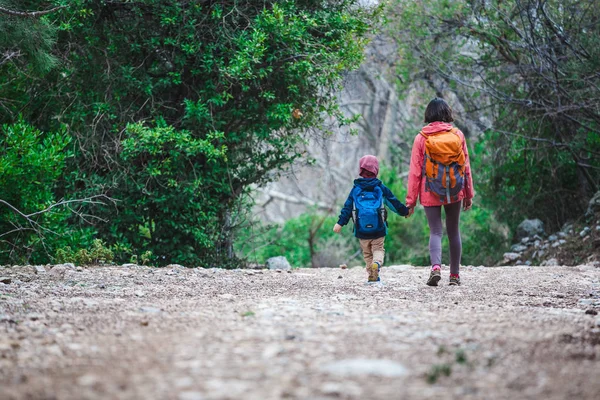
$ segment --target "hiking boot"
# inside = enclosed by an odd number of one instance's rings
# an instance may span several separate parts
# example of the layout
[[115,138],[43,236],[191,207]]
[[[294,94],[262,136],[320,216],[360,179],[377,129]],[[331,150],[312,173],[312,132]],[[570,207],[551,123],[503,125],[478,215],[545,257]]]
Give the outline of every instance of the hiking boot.
[[461,284],[460,281],[460,277],[458,276],[450,276],[449,285],[452,286],[457,286]]
[[380,267],[379,263],[375,262],[373,263],[372,263],[368,270],[368,282],[375,282],[380,281],[379,274]]
[[441,278],[441,269],[437,268],[431,270],[429,278],[427,282],[427,285],[432,286],[437,286]]

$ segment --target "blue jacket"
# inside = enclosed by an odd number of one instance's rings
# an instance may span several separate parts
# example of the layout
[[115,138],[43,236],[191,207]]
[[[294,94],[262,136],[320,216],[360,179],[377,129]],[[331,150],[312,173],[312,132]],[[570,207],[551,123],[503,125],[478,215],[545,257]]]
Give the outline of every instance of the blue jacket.
[[[346,225],[352,217],[353,204],[355,195],[361,190],[372,188],[379,186],[383,192],[384,204],[392,211],[402,216],[408,215],[409,209],[395,197],[391,190],[384,185],[378,178],[359,178],[354,181],[354,185],[342,209],[337,223],[342,226]],[[355,231],[355,236],[360,239],[374,239],[386,236],[387,232],[387,222],[381,230],[365,237],[366,235],[361,235]]]

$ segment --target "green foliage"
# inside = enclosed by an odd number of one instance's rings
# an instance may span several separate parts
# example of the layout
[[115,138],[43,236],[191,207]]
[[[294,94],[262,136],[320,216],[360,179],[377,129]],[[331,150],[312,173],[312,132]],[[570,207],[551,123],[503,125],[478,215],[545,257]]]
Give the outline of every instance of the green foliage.
[[106,246],[102,240],[97,239],[92,242],[91,248],[81,248],[77,250],[73,250],[70,246],[58,249],[55,256],[55,261],[59,263],[65,263],[69,262],[78,265],[89,265],[108,264],[112,262],[114,258],[114,254],[112,250]]
[[[258,222],[252,225],[251,229],[244,230],[236,241],[236,251],[240,257],[249,261],[262,264],[270,257],[285,255],[294,267],[335,267],[349,260],[358,247],[358,242],[352,237],[351,226],[347,226],[340,238],[331,229],[337,221],[336,217],[315,212],[308,212],[285,222],[283,225],[263,226]],[[313,244],[311,250],[311,239]]]
[[57,233],[66,222],[66,215],[63,210],[43,211],[55,202],[53,191],[55,181],[60,177],[70,154],[67,148],[71,138],[63,131],[52,133],[44,133],[20,120],[15,123],[2,126],[0,136],[0,187],[1,199],[9,204],[0,204],[0,260],[27,261],[31,254],[40,251],[45,255],[60,237]]
[[[47,17],[39,18],[31,18],[7,15],[1,14],[0,19],[0,71],[5,64],[7,69],[21,68],[29,74],[44,74],[57,65],[57,59],[52,53],[52,48],[56,40],[56,28]],[[35,6],[38,1],[13,1],[1,0],[0,5],[11,10],[22,11],[30,5]]]
[[154,128],[147,128],[140,124],[128,125],[122,145],[121,158],[125,167],[118,177],[120,183],[112,192],[113,196],[128,200],[118,205],[119,211],[112,221],[113,226],[121,228],[116,235],[120,245],[128,245],[137,252],[151,251],[159,262],[196,263],[198,256],[196,249],[211,248],[220,231],[219,217],[222,207],[227,200],[226,196],[216,197],[219,192],[227,192],[228,186],[221,177],[226,172],[218,166],[225,157],[225,146],[216,144],[222,140],[223,133],[208,133],[205,139],[194,138],[189,131],[177,131],[161,122]]
[[[40,80],[17,68],[8,69],[0,78],[0,98],[11,98],[0,107],[0,121],[11,122],[19,112],[43,130],[54,131],[63,123],[74,140],[75,156],[68,165],[68,179],[59,180],[57,190],[67,194],[82,191],[89,194],[105,193],[118,200],[117,210],[92,210],[109,222],[91,226],[106,243],[119,248],[115,257],[126,262],[131,255],[151,251],[157,263],[222,264],[232,255],[231,246],[243,198],[249,187],[270,181],[301,154],[297,147],[305,141],[305,133],[333,115],[341,124],[348,121],[338,109],[333,93],[339,89],[344,71],[357,67],[362,60],[366,36],[377,10],[360,7],[358,0],[311,2],[302,0],[207,2],[145,0],[133,2],[100,2],[93,0],[54,0],[52,4],[68,6],[48,19],[58,31],[54,52],[62,62]],[[28,1],[28,9],[43,9],[48,2]]]
[[452,373],[452,366],[444,363],[445,364],[436,364],[431,367],[430,371],[426,374],[426,379],[429,384],[433,384],[437,382],[439,378],[444,376],[449,377]]

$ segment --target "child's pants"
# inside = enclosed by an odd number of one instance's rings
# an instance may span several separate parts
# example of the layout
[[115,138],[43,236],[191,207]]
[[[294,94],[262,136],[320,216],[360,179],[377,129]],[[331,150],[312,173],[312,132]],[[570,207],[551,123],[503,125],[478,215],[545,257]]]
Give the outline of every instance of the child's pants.
[[[462,247],[459,224],[462,201],[444,205],[446,217],[446,228],[449,240],[450,260],[450,272],[453,274],[458,274],[461,259]],[[429,207],[424,207],[430,230],[430,239],[429,243],[430,259],[432,265],[441,265],[442,257],[442,237],[443,233],[441,213],[441,206],[431,206]]]
[[384,248],[384,243],[385,237],[374,239],[359,239],[360,245],[363,253],[363,257],[366,263],[368,269],[374,262],[378,262],[381,267],[383,264],[385,251]]

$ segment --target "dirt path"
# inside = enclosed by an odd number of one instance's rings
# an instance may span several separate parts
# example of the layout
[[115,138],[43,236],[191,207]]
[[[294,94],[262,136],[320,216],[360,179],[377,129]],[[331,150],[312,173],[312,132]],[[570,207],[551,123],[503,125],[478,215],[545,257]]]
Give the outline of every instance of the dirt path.
[[600,269],[591,267],[550,267],[462,268],[462,287],[447,287],[447,272],[442,276],[444,285],[433,289],[424,285],[427,269],[400,266],[383,269],[384,287],[365,286],[364,270],[296,270],[292,272],[155,269],[143,267],[88,268],[81,271],[59,269],[44,275],[33,275],[31,268],[0,269],[0,276],[11,277],[12,283],[0,286],[0,399],[334,399],[458,398],[463,399],[597,399],[600,392],[600,314]]

